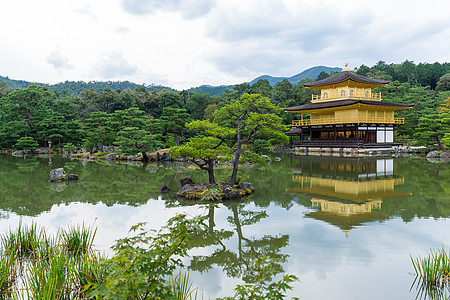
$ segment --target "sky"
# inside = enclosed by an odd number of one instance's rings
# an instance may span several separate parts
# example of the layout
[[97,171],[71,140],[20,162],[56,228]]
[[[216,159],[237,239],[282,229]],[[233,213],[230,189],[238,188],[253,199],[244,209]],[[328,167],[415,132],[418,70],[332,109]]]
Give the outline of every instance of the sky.
[[344,67],[347,62],[352,69],[363,64],[371,66],[382,60],[388,63],[400,63],[407,60],[417,63],[450,62],[450,0],[411,1],[401,0],[165,0],[17,0],[11,1],[1,0],[0,23],[2,30],[0,38],[0,75],[13,79],[52,84],[67,81],[129,81],[141,84],[159,84],[180,90],[203,85],[226,85],[247,82],[261,75],[290,77],[314,66]]

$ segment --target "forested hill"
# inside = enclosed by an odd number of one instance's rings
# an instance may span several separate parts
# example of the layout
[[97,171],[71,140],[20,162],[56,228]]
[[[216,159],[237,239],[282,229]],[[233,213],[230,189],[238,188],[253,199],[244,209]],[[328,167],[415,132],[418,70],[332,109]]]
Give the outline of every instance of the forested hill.
[[[15,89],[20,89],[25,88],[33,84],[49,87],[50,91],[61,94],[74,95],[79,95],[83,91],[92,89],[97,92],[100,92],[108,88],[115,91],[119,89],[123,91],[127,89],[133,90],[137,87],[142,85],[127,81],[92,81],[88,82],[78,81],[67,81],[51,85],[40,83],[11,79],[7,77],[0,76],[0,82],[5,82],[7,87]],[[317,66],[308,69],[298,74],[291,77],[275,77],[267,75],[260,76],[251,81],[250,84],[253,84],[262,79],[268,80],[271,86],[286,79],[290,82],[295,85],[302,79],[316,79],[322,71],[328,74],[332,72],[339,72],[342,68],[334,68],[323,66]],[[218,86],[202,85],[188,89],[189,92],[204,93],[213,96],[221,96],[228,91],[233,90],[234,85],[222,85]],[[143,85],[149,91],[155,91],[159,92],[165,89],[167,90],[176,91],[175,89],[166,86],[156,85]]]
[[303,72],[290,77],[273,77],[269,75],[263,75],[256,78],[250,82],[251,85],[257,82],[262,79],[264,80],[268,80],[270,85],[273,86],[279,82],[281,82],[286,79],[291,83],[295,85],[302,79],[316,79],[319,75],[319,74],[323,72],[329,74],[329,75],[333,72],[339,72],[343,69],[336,67],[316,66],[303,71]]
[[[115,91],[118,90],[124,90],[128,89],[133,90],[137,87],[142,85],[127,81],[92,81],[88,82],[78,81],[67,81],[51,85],[46,84],[42,83],[30,82],[27,81],[10,79],[9,77],[0,76],[0,82],[5,82],[7,87],[15,89],[20,89],[25,88],[33,84],[44,86],[48,86],[51,92],[55,92],[60,94],[75,95],[79,95],[83,91],[90,90],[92,89],[97,92],[100,92],[108,88]],[[174,91],[176,90],[169,87],[158,85],[143,85],[149,91],[155,91],[159,92],[165,89],[168,90]]]

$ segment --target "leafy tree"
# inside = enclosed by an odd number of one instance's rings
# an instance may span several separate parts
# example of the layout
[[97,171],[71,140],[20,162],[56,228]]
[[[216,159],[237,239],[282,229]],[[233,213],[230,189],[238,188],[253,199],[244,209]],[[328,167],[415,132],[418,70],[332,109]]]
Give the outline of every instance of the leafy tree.
[[18,139],[15,145],[17,149],[22,150],[26,149],[29,150],[35,150],[39,145],[34,139],[33,137],[29,136],[27,137],[22,137]]
[[256,94],[250,95],[245,93],[240,99],[231,104],[225,106],[214,113],[215,120],[218,124],[235,129],[235,142],[233,143],[235,154],[234,153],[233,170],[229,182],[230,185],[234,185],[236,182],[239,163],[242,153],[242,146],[256,138],[270,138],[280,136],[286,136],[282,132],[286,130],[286,126],[282,125],[282,119],[275,114],[281,110],[281,109],[271,103],[269,98]]
[[135,107],[124,110],[118,110],[111,114],[110,119],[108,123],[113,132],[116,133],[115,142],[114,142],[119,148],[121,153],[134,155],[140,152],[143,156],[144,160],[148,160],[146,152],[153,150],[158,147],[162,146],[161,137],[160,135],[151,134],[150,127],[150,118],[142,111]]
[[216,160],[227,160],[231,159],[230,153],[231,149],[225,144],[225,139],[233,134],[234,131],[217,125],[206,120],[200,121],[196,120],[186,125],[187,128],[201,131],[209,135],[205,137],[197,137],[191,138],[187,144],[180,146],[170,147],[169,152],[172,157],[177,157],[190,158],[199,168],[208,172],[208,179],[210,184],[214,184],[216,182],[214,174],[214,164]]
[[90,118],[86,120],[85,129],[86,127],[86,136],[83,140],[85,148],[89,149],[98,148],[102,151],[104,145],[110,144],[114,141],[115,137],[113,130],[111,126],[111,117],[108,113],[99,111],[92,113]]
[[[176,108],[182,108],[181,96],[178,93],[167,90],[164,90],[159,93],[159,101],[158,106],[161,108],[169,107]],[[160,115],[156,116],[154,117],[160,117],[158,116]]]
[[8,88],[6,83],[4,81],[0,81],[0,98],[8,96],[6,95],[13,90],[12,88]]
[[207,107],[211,102],[211,96],[208,95],[203,93],[196,93],[190,92],[186,94],[188,97],[185,106],[187,111],[191,116],[194,119],[201,120],[204,116],[205,110]]
[[447,150],[441,141],[445,134],[450,131],[450,113],[436,113],[420,118],[418,127],[415,136],[418,142],[422,144],[429,145],[435,143],[437,144],[439,149],[445,151]]
[[324,79],[328,77],[330,77],[330,76],[327,72],[323,71],[321,71],[317,77],[316,80],[318,81]]
[[186,109],[182,109],[170,107],[163,107],[163,113],[159,120],[153,123],[152,127],[160,130],[162,134],[167,134],[169,133],[174,135],[175,139],[175,147],[180,145],[179,137],[185,129],[184,125],[191,121],[190,115],[186,112]]
[[135,155],[138,153],[142,153],[144,161],[147,161],[148,159],[146,152],[154,150],[157,148],[162,146],[161,137],[160,135],[150,134],[149,130],[140,129],[137,127],[124,127],[117,133],[117,137],[115,143],[119,148],[121,153],[129,155]]
[[447,73],[441,77],[437,83],[436,87],[436,91],[450,91],[450,73]]
[[270,150],[270,142],[264,139],[255,139],[253,142],[253,148],[252,150],[256,153],[261,153],[265,154],[269,152]]
[[254,94],[259,94],[263,96],[268,97],[271,95],[272,87],[267,79],[261,79],[252,85],[251,89],[251,93]]

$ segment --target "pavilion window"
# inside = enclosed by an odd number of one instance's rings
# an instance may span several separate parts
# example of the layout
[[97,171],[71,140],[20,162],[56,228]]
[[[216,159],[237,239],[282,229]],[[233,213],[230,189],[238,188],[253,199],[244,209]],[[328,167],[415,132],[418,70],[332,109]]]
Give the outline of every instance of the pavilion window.
[[345,97],[345,90],[341,90],[341,97]]
[[353,96],[354,94],[354,90],[352,90],[354,89],[350,90],[350,96]]
[[369,91],[366,91],[365,93],[365,97],[368,98],[369,98]]

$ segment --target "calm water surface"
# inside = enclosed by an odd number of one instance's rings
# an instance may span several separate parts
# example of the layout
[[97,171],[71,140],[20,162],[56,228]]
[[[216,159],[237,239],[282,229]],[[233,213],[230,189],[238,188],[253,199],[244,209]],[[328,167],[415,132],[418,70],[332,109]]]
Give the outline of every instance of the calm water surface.
[[[80,162],[58,157],[48,158],[18,158],[4,155],[0,157],[0,231],[17,227],[20,218],[26,223],[35,221],[53,232],[70,224],[92,224],[98,227],[95,245],[108,253],[113,241],[126,235],[130,227],[139,222],[148,222],[149,228],[159,228],[172,216],[179,212],[208,215],[209,231],[195,239],[195,246],[186,262],[192,268],[191,279],[207,297],[231,295],[235,285],[252,279],[251,260],[258,255],[267,255],[283,259],[283,271],[296,275],[299,279],[290,295],[305,299],[415,299],[416,289],[410,290],[413,280],[410,256],[425,256],[430,249],[450,248],[450,164],[433,164],[422,158],[350,158],[277,155],[283,159],[279,162],[274,161],[261,170],[242,168],[241,181],[251,181],[256,188],[255,194],[246,200],[224,203],[213,209],[181,201],[174,196],[179,187],[179,179],[188,176],[199,182],[207,180],[206,174],[186,164],[179,163],[136,165],[117,164],[109,165],[102,162]],[[60,184],[47,182],[50,169],[64,167],[67,173],[79,174],[79,182]],[[217,179],[224,179],[230,170],[224,165],[217,170]],[[158,190],[165,184],[175,191],[161,196]]]

